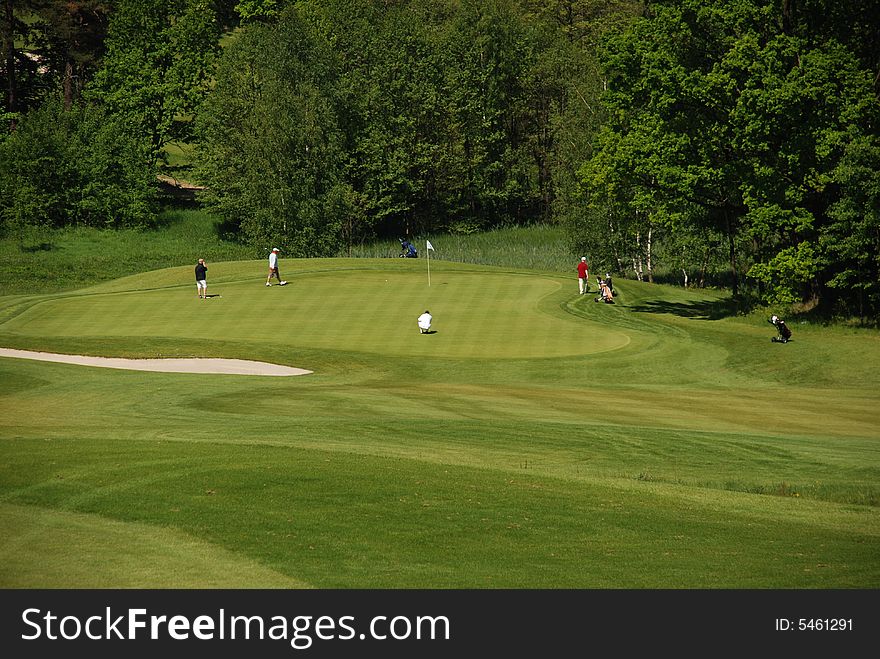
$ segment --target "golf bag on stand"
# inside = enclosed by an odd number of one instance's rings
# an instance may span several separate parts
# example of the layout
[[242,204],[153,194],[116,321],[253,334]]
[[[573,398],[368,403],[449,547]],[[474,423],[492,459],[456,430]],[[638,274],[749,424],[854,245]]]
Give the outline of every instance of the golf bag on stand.
[[783,320],[774,314],[773,316],[767,321],[775,326],[778,332],[778,336],[771,339],[774,342],[786,343],[791,339],[792,333]]
[[401,246],[401,252],[398,257],[405,258],[418,258],[418,252],[414,245],[408,241],[403,239],[399,239]]

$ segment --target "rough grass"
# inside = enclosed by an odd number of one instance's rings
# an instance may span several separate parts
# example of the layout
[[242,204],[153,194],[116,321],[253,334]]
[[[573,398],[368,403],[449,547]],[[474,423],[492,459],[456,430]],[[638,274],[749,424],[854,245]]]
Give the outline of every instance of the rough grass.
[[[880,583],[876,549],[879,532],[880,335],[872,331],[796,326],[793,343],[772,344],[773,328],[761,317],[724,315],[724,295],[621,281],[616,305],[596,304],[566,275],[434,261],[429,288],[423,259],[281,260],[282,273],[291,286],[266,288],[262,261],[210,262],[210,300],[197,300],[190,265],[117,279],[82,291],[0,298],[0,344],[12,347],[123,356],[223,356],[265,360],[312,369],[315,374],[290,379],[143,373],[0,358],[0,585],[21,587],[259,585],[276,575],[290,583],[319,587],[876,588]],[[129,547],[142,540],[169,564],[165,580],[138,570],[140,559]],[[419,335],[414,320],[427,307],[435,314],[436,334]],[[45,552],[22,551],[29,545],[53,547],[53,571],[40,577]],[[227,582],[213,566],[230,565]]]
[[[554,225],[535,225],[531,226],[503,228],[485,232],[466,234],[449,234],[422,236],[412,239],[419,252],[419,261],[428,259],[513,268],[518,270],[529,269],[561,274],[571,272],[573,278],[578,255],[572,253],[566,242],[562,228]],[[401,251],[399,241],[376,241],[352,247],[351,256],[357,258],[373,258],[398,257]],[[425,247],[428,239],[435,249],[429,253]]]
[[[168,209],[161,214],[156,227],[148,230],[102,230],[84,227],[55,230],[35,228],[0,238],[0,295],[44,293],[76,289],[137,273],[178,265],[193,264],[202,256],[210,262],[228,261],[264,257],[262,251],[219,237],[220,220],[207,212],[193,209]],[[448,234],[430,237],[435,250],[429,255],[432,260],[497,266],[525,270],[529,269],[557,274],[573,273],[577,258],[566,246],[562,228],[546,225],[510,228],[475,234]],[[399,242],[395,240],[379,240],[353,247],[351,253],[353,258],[399,258]],[[416,240],[420,253],[419,263],[426,268],[425,238]],[[179,149],[172,149],[172,155],[178,154]]]
[[162,212],[157,227],[147,230],[101,230],[85,227],[77,227],[61,230],[34,228],[0,239],[0,295],[44,293],[76,289],[132,274],[176,265],[195,264],[199,258],[216,261],[252,258],[258,256],[253,250],[234,242],[222,240],[217,235],[217,219],[204,211],[178,209]]

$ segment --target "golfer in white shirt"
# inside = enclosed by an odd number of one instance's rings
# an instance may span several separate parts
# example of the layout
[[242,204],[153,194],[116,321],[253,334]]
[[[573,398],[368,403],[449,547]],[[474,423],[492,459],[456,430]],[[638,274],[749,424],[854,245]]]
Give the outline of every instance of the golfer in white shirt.
[[419,329],[421,334],[427,333],[430,329],[432,322],[432,316],[427,309],[424,313],[419,316],[417,321]]
[[277,262],[279,250],[277,247],[273,248],[269,256],[269,270],[267,278],[266,286],[272,286],[270,281],[274,274],[280,286],[287,285],[287,282],[281,279],[280,276]]

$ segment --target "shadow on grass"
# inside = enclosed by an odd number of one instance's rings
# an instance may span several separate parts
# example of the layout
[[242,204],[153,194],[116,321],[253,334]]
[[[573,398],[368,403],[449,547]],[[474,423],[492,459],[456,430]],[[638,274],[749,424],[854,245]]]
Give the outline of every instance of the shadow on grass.
[[53,251],[58,248],[52,243],[42,242],[35,245],[22,245],[20,249],[23,252],[29,253],[33,253],[49,251]]
[[682,317],[707,320],[717,320],[738,315],[747,309],[742,301],[732,298],[726,298],[721,300],[689,302],[672,302],[664,300],[647,301],[630,307],[633,311],[649,313],[655,313],[670,314]]

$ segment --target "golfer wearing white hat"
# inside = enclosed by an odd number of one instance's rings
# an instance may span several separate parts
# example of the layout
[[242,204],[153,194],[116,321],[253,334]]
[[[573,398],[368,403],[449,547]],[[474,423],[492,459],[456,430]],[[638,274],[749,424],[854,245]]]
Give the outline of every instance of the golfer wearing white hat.
[[282,280],[280,277],[277,261],[280,250],[277,248],[273,248],[269,256],[269,268],[266,285],[267,287],[272,285],[270,281],[274,274],[280,286],[286,285],[287,281]]
[[584,295],[588,290],[588,286],[589,268],[585,257],[581,257],[581,259],[577,266],[578,281],[579,287],[579,294]]

